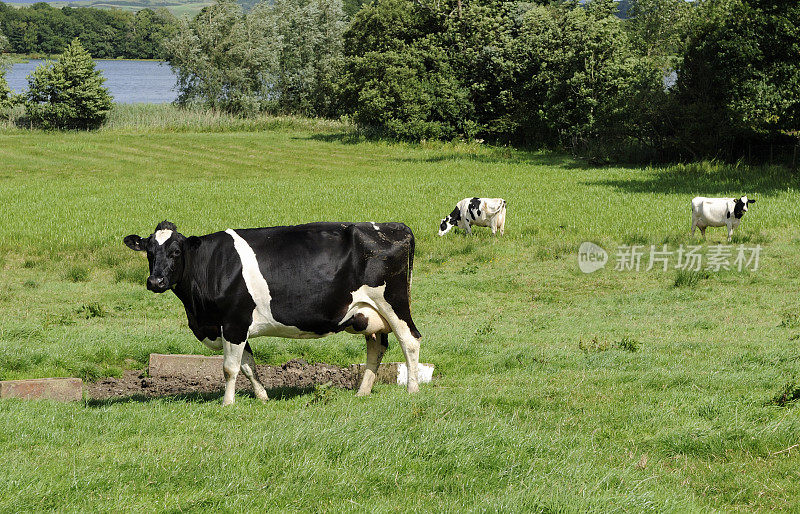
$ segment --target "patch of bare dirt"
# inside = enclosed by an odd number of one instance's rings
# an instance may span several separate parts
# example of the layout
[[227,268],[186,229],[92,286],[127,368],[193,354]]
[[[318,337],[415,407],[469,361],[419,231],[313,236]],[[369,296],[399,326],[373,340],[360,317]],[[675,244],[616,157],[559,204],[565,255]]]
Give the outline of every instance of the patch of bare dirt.
[[[126,370],[121,378],[106,378],[86,385],[87,395],[94,400],[102,400],[131,397],[155,397],[194,394],[209,394],[224,391],[224,381],[214,377],[187,374],[175,376],[148,377],[145,370]],[[310,389],[315,386],[329,383],[335,387],[355,390],[359,376],[357,365],[344,368],[324,363],[311,364],[301,359],[294,359],[280,366],[256,365],[256,374],[267,390],[294,389]],[[253,390],[249,382],[240,372],[236,386],[237,390]]]

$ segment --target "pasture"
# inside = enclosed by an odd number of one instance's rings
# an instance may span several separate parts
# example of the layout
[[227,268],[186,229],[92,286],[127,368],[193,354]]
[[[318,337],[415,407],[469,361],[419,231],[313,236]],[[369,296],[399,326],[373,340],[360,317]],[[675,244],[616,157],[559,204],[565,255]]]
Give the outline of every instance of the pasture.
[[[156,127],[112,120],[111,127],[96,133],[41,133],[4,129],[0,143],[0,379],[75,376],[88,380],[146,367],[148,353],[211,353],[190,335],[181,303],[169,292],[159,296],[145,290],[146,260],[121,244],[125,234],[150,234],[159,220],[170,219],[187,235],[237,228],[329,220],[406,222],[418,238],[411,299],[414,318],[423,335],[421,361],[436,364],[436,378],[411,397],[400,386],[376,385],[371,398],[355,398],[353,390],[279,391],[267,405],[241,393],[232,407],[221,409],[221,395],[65,404],[0,400],[0,511],[282,510],[291,511],[676,511],[800,509],[800,277],[799,177],[778,169],[704,163],[654,168],[594,168],[567,157],[463,143],[397,144],[362,140],[338,124],[266,119],[225,130],[211,122],[177,130],[165,122]],[[695,195],[756,197],[733,242],[762,247],[759,270],[687,274],[676,271],[614,271],[616,245],[689,245],[690,199]],[[345,334],[318,340],[255,339],[252,344],[258,363],[279,364],[295,357],[344,365],[364,361],[364,338]],[[493,239],[485,229],[437,238],[437,224],[460,198],[475,195],[507,199],[506,237]],[[577,247],[589,240],[610,251],[609,265],[590,275],[577,269]],[[392,335],[385,362],[403,360]],[[725,241],[724,229],[711,229],[707,246]]]

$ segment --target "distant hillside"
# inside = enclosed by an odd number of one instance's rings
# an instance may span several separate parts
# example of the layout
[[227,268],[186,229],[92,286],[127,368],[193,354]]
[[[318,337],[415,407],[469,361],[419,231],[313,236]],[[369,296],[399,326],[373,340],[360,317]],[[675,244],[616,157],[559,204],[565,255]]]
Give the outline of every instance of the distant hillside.
[[[157,8],[165,8],[178,18],[184,15],[194,16],[204,7],[211,4],[213,0],[78,0],[74,1],[60,0],[53,0],[44,2],[54,7],[58,8],[67,6],[78,7],[89,7],[111,9],[118,9],[132,11],[137,11],[146,8],[156,9]],[[2,0],[9,5],[28,6],[38,2],[27,0]]]

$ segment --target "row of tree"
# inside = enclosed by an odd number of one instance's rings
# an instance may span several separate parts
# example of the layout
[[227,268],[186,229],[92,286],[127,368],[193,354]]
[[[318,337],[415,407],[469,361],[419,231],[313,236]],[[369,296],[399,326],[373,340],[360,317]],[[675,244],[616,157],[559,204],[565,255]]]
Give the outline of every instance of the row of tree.
[[0,2],[0,34],[4,34],[9,43],[5,51],[27,55],[36,54],[52,55],[62,52],[74,38],[79,38],[86,49],[96,58],[133,58],[150,59],[163,57],[163,42],[172,36],[177,28],[178,20],[165,8],[139,10],[135,13],[118,9],[77,8],[70,7],[56,9],[45,3],[36,3],[28,7],[16,7]]
[[240,114],[264,111],[329,117],[347,114],[363,128],[401,139],[445,138],[480,138],[501,143],[560,146],[614,160],[627,155],[651,158],[734,156],[747,142],[779,142],[800,128],[800,2],[793,0],[632,0],[626,21],[619,18],[617,4],[611,0],[532,3],[491,0],[377,0],[365,5],[348,21],[340,0],[279,0],[261,3],[246,15],[233,0],[218,0],[193,20],[181,22],[176,37],[167,44],[167,57],[179,74],[180,104],[196,104]]
[[403,140],[471,138],[529,146],[560,146],[608,160],[624,158],[740,157],[743,149],[760,143],[779,144],[800,134],[800,1],[785,0],[630,0],[626,9],[629,19],[620,19],[614,0],[531,2],[488,0],[376,0],[362,6],[351,20],[341,0],[277,0],[259,3],[247,13],[233,0],[217,0],[192,19],[181,19],[162,49],[177,73],[180,105],[199,105],[240,115],[267,112],[327,117],[349,116],[361,128]]

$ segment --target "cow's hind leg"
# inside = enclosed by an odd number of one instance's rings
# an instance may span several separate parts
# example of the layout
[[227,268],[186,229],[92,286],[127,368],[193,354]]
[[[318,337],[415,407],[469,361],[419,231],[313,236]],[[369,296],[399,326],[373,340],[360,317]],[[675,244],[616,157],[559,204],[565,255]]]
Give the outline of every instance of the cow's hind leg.
[[419,338],[414,336],[406,323],[401,321],[402,325],[393,331],[399,342],[405,356],[408,370],[408,374],[407,389],[409,393],[415,393],[419,391],[418,378],[419,353],[420,349],[420,342]]
[[385,352],[388,347],[388,334],[374,334],[372,335],[366,335],[367,355],[367,360],[363,377],[358,391],[356,396],[365,396],[370,394],[377,374],[380,363]]
[[244,350],[241,362],[241,371],[250,382],[253,388],[255,396],[262,401],[266,401],[269,399],[265,389],[256,376],[256,367],[254,357],[249,342],[244,342]]
[[408,376],[407,389],[409,393],[415,393],[419,391],[418,378],[418,371],[420,344],[421,335],[415,326],[410,316],[410,311],[406,308],[400,314],[406,319],[401,319],[389,303],[384,301],[380,309],[381,313],[391,326],[393,332],[398,340],[405,357],[408,370]]
[[245,341],[237,344],[225,340],[223,344],[224,359],[223,362],[223,371],[226,383],[223,401],[223,406],[233,404],[235,400],[235,386],[237,377],[242,365],[242,359],[245,348]]

